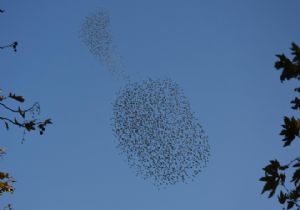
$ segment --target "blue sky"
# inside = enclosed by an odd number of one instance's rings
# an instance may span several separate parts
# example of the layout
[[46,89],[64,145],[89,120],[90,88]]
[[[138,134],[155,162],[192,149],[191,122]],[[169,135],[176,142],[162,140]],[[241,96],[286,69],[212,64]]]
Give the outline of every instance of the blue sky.
[[[288,161],[298,154],[299,141],[289,148],[283,148],[279,134],[283,116],[293,114],[289,102],[294,96],[292,90],[297,83],[280,83],[279,78],[280,73],[274,69],[275,53],[289,53],[290,42],[300,43],[299,14],[300,2],[296,0],[284,1],[275,0],[257,1],[218,0],[210,1],[132,1],[109,0],[101,1],[88,0],[34,1],[1,1],[1,8],[7,10],[0,18],[1,29],[0,34],[2,44],[17,40],[20,48],[16,54],[9,50],[1,51],[1,89],[24,95],[29,103],[40,102],[42,110],[41,117],[51,117],[54,122],[42,137],[37,134],[26,135],[26,142],[21,145],[22,131],[15,128],[8,132],[1,128],[1,146],[6,147],[8,153],[1,161],[1,170],[10,171],[17,180],[15,194],[4,196],[0,204],[11,202],[16,209],[35,210],[85,209],[126,210],[171,210],[226,209],[231,210],[280,209],[276,199],[269,200],[260,194],[263,185],[258,180],[263,174],[261,169],[271,159],[277,158],[282,161]],[[112,106],[117,93],[127,82],[115,78],[88,50],[78,37],[80,27],[86,17],[98,8],[106,8],[110,13],[113,38],[126,69],[132,80],[137,82],[147,78],[171,78],[179,84],[189,99],[192,107],[209,138],[211,149],[211,157],[207,168],[190,184],[179,184],[160,190],[134,174],[116,148],[116,141],[111,128]]]

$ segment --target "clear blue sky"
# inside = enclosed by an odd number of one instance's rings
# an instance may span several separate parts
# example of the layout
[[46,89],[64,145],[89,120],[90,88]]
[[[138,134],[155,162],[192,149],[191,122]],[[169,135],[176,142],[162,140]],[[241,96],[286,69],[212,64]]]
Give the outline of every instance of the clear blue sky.
[[[3,0],[0,7],[7,11],[0,16],[1,34],[1,44],[17,40],[20,44],[18,53],[7,50],[0,52],[1,74],[0,88],[24,95],[29,103],[40,101],[43,117],[51,117],[54,122],[42,137],[37,134],[27,135],[25,144],[21,144],[22,131],[17,129],[6,132],[4,128],[0,130],[2,146],[7,148],[8,153],[1,161],[1,170],[10,171],[17,179],[15,194],[4,196],[0,204],[12,203],[16,210],[83,210],[197,210],[201,209],[214,210],[224,209],[228,210],[281,209],[275,198],[270,200],[260,194],[263,185],[258,180],[263,174],[261,169],[270,159],[277,158],[284,162],[296,156],[300,143],[296,141],[292,147],[283,149],[279,133],[284,115],[291,114],[289,101],[293,98],[293,83],[280,84],[279,72],[274,69],[275,53],[288,53],[292,41],[300,43],[299,13],[300,1],[259,0],[245,1],[232,0],[192,1],[168,0],[164,1],[112,0],[96,1],[92,0],[28,1],[13,1]],[[134,82],[148,77],[159,78],[170,77],[182,87],[208,136],[211,147],[211,157],[207,168],[190,184],[178,184],[159,191],[149,182],[137,177],[118,153],[111,126],[112,104],[118,91],[126,83],[115,79],[87,49],[78,37],[78,31],[85,17],[100,7],[108,9],[111,16],[111,23],[114,42],[123,58],[126,69]]]

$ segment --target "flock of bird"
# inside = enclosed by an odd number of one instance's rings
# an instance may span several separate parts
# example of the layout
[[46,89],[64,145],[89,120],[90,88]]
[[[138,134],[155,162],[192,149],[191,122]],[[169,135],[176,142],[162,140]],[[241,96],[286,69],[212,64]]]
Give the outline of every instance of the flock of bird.
[[113,38],[111,30],[109,13],[106,10],[102,9],[86,17],[84,22],[81,27],[79,35],[84,44],[87,46],[89,50],[101,63],[105,65],[106,69],[112,73],[116,77],[119,79],[128,80],[129,76],[125,73],[124,69],[123,64],[116,48],[113,43]]
[[209,146],[207,138],[202,128],[191,109],[189,102],[183,92],[175,82],[169,79],[161,80],[146,79],[140,83],[130,83],[119,94],[113,106],[113,130],[118,140],[118,147],[127,158],[129,165],[136,170],[137,175],[142,176],[143,178],[152,180],[155,186],[162,186],[184,182],[194,178],[207,164],[209,155]]
[[[191,110],[189,101],[177,84],[173,80],[169,79],[160,80],[147,79],[137,83],[129,82],[119,93],[113,106],[113,131],[117,139],[117,146],[127,160],[130,167],[134,169],[137,175],[148,180],[152,180],[154,185],[161,187],[191,180],[207,165],[210,153],[210,149],[207,137],[204,132],[195,115]],[[109,13],[105,10],[101,10],[89,16],[88,16],[82,26],[80,33],[80,37],[89,49],[91,53],[104,63],[109,71],[119,78],[127,79],[128,77],[121,67],[116,50],[113,44],[111,31]]]

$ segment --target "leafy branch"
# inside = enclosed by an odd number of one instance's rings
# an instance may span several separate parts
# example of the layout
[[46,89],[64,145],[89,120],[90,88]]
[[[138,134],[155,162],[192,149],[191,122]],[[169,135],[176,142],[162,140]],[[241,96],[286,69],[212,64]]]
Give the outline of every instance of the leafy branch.
[[[38,130],[41,136],[44,133],[47,125],[52,124],[51,119],[42,120],[38,120],[35,116],[40,114],[40,105],[37,103],[35,103],[27,109],[22,109],[19,105],[16,110],[5,103],[9,100],[13,100],[12,101],[19,104],[25,102],[25,97],[21,96],[11,93],[6,96],[4,95],[0,95],[0,111],[2,107],[2,109],[5,113],[9,113],[11,117],[0,116],[0,121],[4,122],[6,130],[9,130],[11,126],[16,126],[25,130],[23,133]],[[13,193],[14,191],[13,183],[15,182],[14,178],[7,173],[3,172],[0,172],[0,197],[4,193]],[[0,156],[3,156],[5,154],[5,150],[0,147]],[[12,210],[12,207],[9,203],[4,209]],[[24,141],[24,135],[23,138]]]
[[[299,185],[300,177],[300,157],[293,159],[288,165],[282,165],[276,160],[271,160],[269,165],[262,169],[265,171],[265,176],[259,179],[265,183],[263,188],[262,193],[269,192],[269,198],[273,196],[278,188],[281,188],[278,196],[278,200],[280,204],[287,205],[286,209],[290,209],[294,207],[298,210],[300,209],[300,205],[299,201],[300,195],[300,183]],[[286,185],[286,171],[292,167],[296,169],[295,170],[290,181],[294,188],[290,190]]]
[[[300,210],[300,156],[291,161],[287,164],[281,165],[278,160],[271,160],[267,166],[263,168],[265,175],[259,179],[265,183],[261,193],[269,192],[268,198],[274,197],[275,193],[279,191],[277,194],[278,202],[283,205],[283,209],[291,209]],[[281,82],[292,79],[300,80],[300,48],[294,43],[292,43],[291,51],[294,58],[291,60],[284,55],[285,54],[276,55],[279,60],[275,64],[275,68],[282,71],[280,78]],[[294,117],[290,117],[284,116],[284,122],[280,135],[283,136],[282,142],[284,142],[283,147],[290,146],[295,139],[300,137],[300,120]],[[295,110],[300,109],[300,100],[297,96],[291,102],[292,106],[291,108]],[[292,174],[289,178],[289,186],[287,186],[287,182],[286,180],[287,174]],[[300,87],[294,89],[295,92],[300,93]]]
[[[38,120],[35,116],[36,114],[40,114],[40,107],[39,103],[35,103],[30,107],[27,109],[22,109],[19,105],[18,109],[14,109],[5,104],[5,100],[11,99],[19,103],[23,103],[25,101],[24,97],[9,93],[9,95],[7,96],[0,95],[0,106],[5,109],[5,110],[18,115],[22,119],[17,119],[17,115],[13,118],[6,117],[2,116],[0,116],[0,120],[3,121],[6,129],[9,130],[10,126],[12,125],[17,126],[24,129],[24,130],[28,132],[37,130],[38,129],[41,136],[44,132],[47,125],[52,123],[51,119],[47,119],[42,121]],[[28,120],[27,113],[31,113],[32,115],[30,119],[29,118]]]
[[[33,105],[26,109],[21,108],[19,105],[17,109],[10,106],[11,102],[9,103],[5,103],[11,100],[16,103],[24,103],[25,101],[24,97],[11,93],[10,92],[7,96],[0,94],[0,110],[8,116],[0,116],[0,122],[2,121],[4,124],[6,129],[9,130],[11,126],[15,126],[23,129],[23,141],[24,139],[24,133],[38,130],[41,136],[45,132],[46,126],[52,123],[51,119],[40,120],[35,116],[40,114],[40,107],[39,103],[34,103]],[[15,180],[9,173],[3,172],[0,171],[0,198],[3,193],[14,193],[14,187],[12,186]],[[18,42],[15,41],[9,44],[0,46],[0,50],[8,48],[12,49],[16,52],[17,50]],[[4,206],[3,210],[13,210],[12,205],[8,204],[8,205]],[[0,157],[6,154],[5,149],[0,146]],[[4,13],[4,10],[0,9],[0,14]],[[0,93],[3,91],[0,88]]]

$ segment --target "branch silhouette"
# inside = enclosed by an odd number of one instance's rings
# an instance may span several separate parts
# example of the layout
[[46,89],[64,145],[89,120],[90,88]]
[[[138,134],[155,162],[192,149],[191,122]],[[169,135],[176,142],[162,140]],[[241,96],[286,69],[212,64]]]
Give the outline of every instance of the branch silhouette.
[[[3,122],[7,131],[12,127],[17,127],[23,129],[23,137],[22,141],[23,143],[25,132],[31,132],[38,131],[41,136],[44,133],[47,126],[52,123],[51,119],[41,120],[36,117],[40,114],[40,106],[38,102],[34,103],[28,108],[24,109],[19,106],[16,108],[12,107],[12,104],[17,103],[18,105],[24,103],[26,99],[22,96],[11,93],[7,95],[3,95],[0,88],[0,109],[1,113],[0,118],[0,122]],[[0,198],[5,193],[12,193],[16,190],[14,189],[13,184],[15,181],[14,177],[9,174],[10,173],[0,171]],[[9,44],[0,46],[0,51],[5,49],[10,48],[17,52],[18,41],[15,41]],[[0,158],[7,153],[4,148],[0,147]],[[11,204],[9,204],[5,206],[4,205],[3,210],[11,210],[13,209]],[[0,14],[4,13],[4,10],[0,9]],[[8,104],[8,100],[10,100]]]
[[[291,209],[300,210],[300,156],[292,160],[287,164],[283,165],[277,160],[271,160],[269,165],[263,168],[265,175],[259,180],[265,182],[262,193],[269,192],[269,198],[273,197],[278,190],[277,196],[279,203],[283,205],[283,209]],[[275,64],[275,68],[282,71],[280,77],[281,82],[293,79],[300,80],[300,49],[297,44],[293,43],[292,42],[291,53],[295,57],[289,60],[284,54],[276,55],[279,60]],[[283,136],[283,147],[291,146],[295,139],[300,139],[300,119],[293,117],[295,116],[290,117],[284,116],[284,122],[280,135]],[[290,107],[295,110],[300,109],[300,100],[297,97],[290,103],[294,106]],[[286,176],[290,175],[289,186],[287,186]],[[300,92],[300,87],[294,89],[295,92]]]

